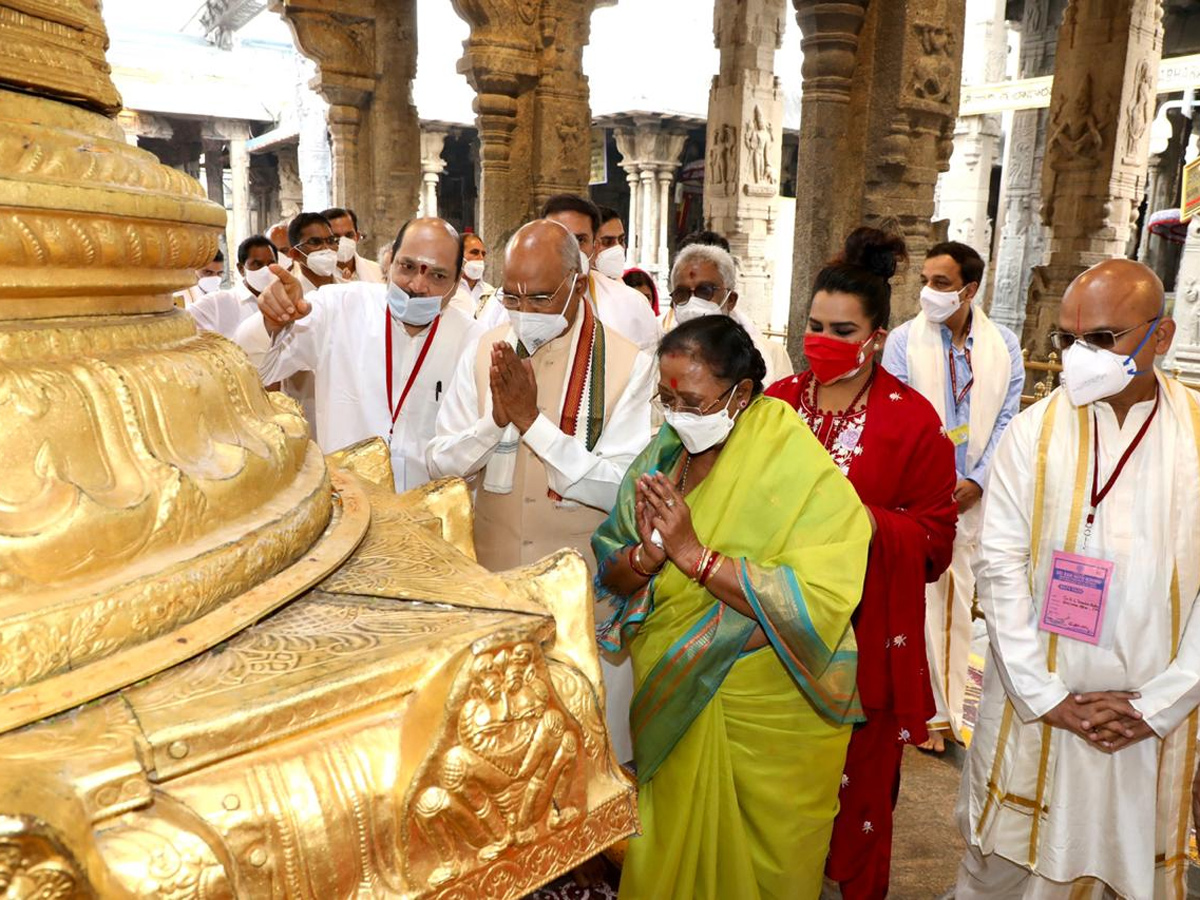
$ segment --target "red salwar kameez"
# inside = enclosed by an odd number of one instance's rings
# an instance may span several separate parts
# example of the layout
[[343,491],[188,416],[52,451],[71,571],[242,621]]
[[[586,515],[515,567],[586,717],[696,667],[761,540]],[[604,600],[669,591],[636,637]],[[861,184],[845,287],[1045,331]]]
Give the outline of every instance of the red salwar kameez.
[[777,382],[765,392],[793,405],[851,482],[878,524],[871,546],[862,599],[853,619],[858,646],[858,688],[868,722],[857,727],[850,741],[826,874],[840,883],[844,900],[885,898],[889,881],[893,817],[904,745],[927,740],[926,723],[934,712],[925,651],[925,583],[936,581],[951,561],[957,511],[953,495],[956,479],[954,448],[932,406],[919,394],[877,365],[862,408],[831,414],[820,411],[814,403],[811,371]]

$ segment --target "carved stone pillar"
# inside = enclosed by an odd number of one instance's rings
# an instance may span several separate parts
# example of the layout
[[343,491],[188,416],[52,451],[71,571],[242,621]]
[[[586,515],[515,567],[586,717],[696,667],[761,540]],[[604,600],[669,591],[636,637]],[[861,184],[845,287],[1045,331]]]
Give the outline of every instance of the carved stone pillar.
[[768,251],[768,225],[776,216],[782,145],[783,95],[774,71],[774,53],[781,45],[784,26],[785,0],[747,0],[741,3],[716,3],[714,14],[714,37],[720,53],[720,68],[710,91],[707,134],[709,161],[705,171],[704,214],[706,226],[728,237],[733,253],[739,260],[739,307],[761,327],[769,326],[773,300],[774,266]]
[[627,254],[630,266],[641,266],[641,242],[639,230],[640,216],[640,177],[637,165],[627,160],[621,163],[622,167],[626,172],[630,195],[627,229]]
[[247,144],[250,129],[243,125],[244,132],[240,135],[231,137],[229,142],[230,164],[232,180],[232,212],[227,227],[231,255],[235,254],[242,241],[251,234],[250,183],[250,162]]
[[832,234],[836,218],[839,231],[846,212],[835,209],[836,199],[825,193],[832,188],[831,175],[845,146],[848,134],[851,93],[861,32],[869,0],[853,2],[820,2],[816,0],[794,0],[797,20],[803,35],[801,45],[803,51],[800,136],[798,148],[797,198],[822,198],[823,202],[796,202],[792,297],[788,342],[789,353],[794,361],[800,360],[812,284],[834,245]]
[[[948,237],[974,247],[986,261],[991,255],[992,229],[987,212],[993,166],[999,163],[1001,130],[1000,115],[991,114],[958,118],[954,133],[954,148],[949,169],[938,179],[938,197],[934,218],[948,220]],[[966,45],[972,52],[964,57],[962,83],[966,85],[991,83],[1003,80],[1007,48],[1004,0],[967,0]]]
[[277,161],[279,215],[282,220],[289,220],[302,211],[303,191],[298,164],[297,146],[289,145],[278,148],[275,152]]
[[631,210],[628,233],[638,235],[636,246],[629,255],[630,265],[635,265],[664,280],[669,272],[669,231],[670,187],[679,164],[686,137],[684,133],[655,119],[639,117],[614,131],[617,148],[622,157],[621,165],[627,173],[631,191]]
[[208,199],[224,208],[223,154],[224,150],[224,142],[220,137],[205,137],[202,143],[204,158],[205,185]]
[[332,203],[355,209],[361,231],[375,239],[389,235],[417,210],[421,182],[419,126],[411,95],[417,53],[415,0],[271,0],[270,8],[282,14],[292,30],[301,51],[318,65],[312,85],[329,104],[328,121],[331,145]]
[[440,177],[446,166],[446,162],[441,156],[447,132],[436,130],[421,130],[421,168],[423,182],[419,215],[425,217],[438,215],[438,200],[437,191]]
[[[298,94],[298,118],[297,175],[301,190],[295,214],[304,210],[318,211],[331,206],[331,171],[330,146],[327,121],[329,105],[323,98],[309,90],[300,90]],[[315,64],[306,58],[296,55],[298,76],[306,82],[315,77]]]
[[1042,222],[1050,228],[1047,262],[1034,270],[1022,343],[1033,357],[1046,354],[1046,334],[1056,326],[1059,300],[1070,281],[1085,268],[1106,258],[1123,256],[1143,190],[1162,45],[1161,0],[1072,0],[1063,18],[1056,57],[1045,163],[1042,175]]
[[[1180,378],[1190,384],[1200,386],[1200,216],[1194,216],[1190,221],[1175,283],[1175,294],[1174,317],[1177,323],[1176,336],[1165,364],[1165,368],[1178,370]],[[1185,159],[1189,162],[1195,159],[1200,148],[1200,137],[1193,135]]]
[[[1000,232],[992,278],[989,312],[995,320],[1020,333],[1024,323],[1026,300],[1034,267],[1042,262],[1046,237],[1038,212],[1041,200],[1041,173],[1045,150],[1047,114],[1046,110],[1019,110],[1014,112],[1006,146],[997,227]],[[1052,75],[1060,21],[1067,0],[1026,0],[1020,25],[1021,35],[1018,75],[1021,79]]]
[[[789,350],[798,361],[813,279],[826,260],[840,249],[847,232],[863,223],[897,231],[905,237],[912,259],[921,259],[930,243],[936,175],[948,167],[960,88],[964,0],[912,0],[906,3],[860,2],[845,3],[793,0],[804,37],[804,52],[798,195],[814,201],[797,205],[792,307],[789,328]],[[919,266],[909,266],[894,282],[893,321],[901,321],[915,312]]]
[[545,199],[559,192],[586,194],[590,167],[590,113],[588,83],[582,71],[582,52],[589,39],[591,14],[599,0],[543,0],[541,4],[518,0],[451,0],[455,9],[473,28],[458,66],[477,93],[475,106],[481,149],[480,160],[481,178],[477,222],[494,246],[503,246],[516,228],[534,216]]

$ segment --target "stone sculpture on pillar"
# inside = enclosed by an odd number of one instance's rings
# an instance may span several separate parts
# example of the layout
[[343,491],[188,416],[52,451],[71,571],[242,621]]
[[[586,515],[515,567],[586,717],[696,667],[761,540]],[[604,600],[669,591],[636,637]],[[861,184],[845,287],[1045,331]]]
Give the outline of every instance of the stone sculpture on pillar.
[[355,208],[361,231],[375,238],[388,235],[416,212],[421,184],[419,124],[411,90],[417,53],[415,0],[270,0],[270,9],[281,14],[292,30],[299,50],[318,64],[312,87],[329,103],[328,122],[332,153],[332,204]]
[[716,3],[714,14],[714,37],[720,53],[720,68],[710,91],[707,141],[710,148],[704,189],[704,215],[706,226],[726,236],[739,263],[739,306],[762,328],[770,325],[773,296],[773,265],[768,254],[768,242],[777,213],[778,182],[782,145],[783,95],[774,72],[774,56],[782,41],[786,0],[752,0],[740,4]]
[[[803,88],[797,189],[796,234],[788,349],[798,361],[813,279],[850,230],[863,223],[898,231],[905,237],[912,259],[921,259],[930,243],[937,173],[947,170],[958,106],[965,0],[915,0],[905,3],[793,0],[804,39]],[[915,312],[919,266],[911,266],[898,277],[893,296],[893,321],[902,321]],[[848,152],[850,147],[872,147],[872,153]]]
[[1042,185],[1042,222],[1050,228],[1048,260],[1034,270],[1022,343],[1033,358],[1045,355],[1048,332],[1056,326],[1058,305],[1066,286],[1084,269],[1104,259],[1124,255],[1136,211],[1144,191],[1149,149],[1149,130],[1162,47],[1161,3],[1157,0],[1071,0],[1060,29]]
[[589,40],[591,12],[606,0],[545,0],[540,4],[526,0],[450,0],[460,16],[472,26],[459,67],[477,93],[475,105],[481,147],[478,228],[496,246],[503,246],[514,230],[532,217],[548,197],[563,192],[586,194],[590,168],[590,113],[588,84],[582,70],[582,52]]
[[431,129],[421,131],[421,167],[423,183],[418,214],[423,217],[438,216],[438,196],[437,191],[440,177],[446,166],[446,162],[441,156],[447,132],[443,130]]

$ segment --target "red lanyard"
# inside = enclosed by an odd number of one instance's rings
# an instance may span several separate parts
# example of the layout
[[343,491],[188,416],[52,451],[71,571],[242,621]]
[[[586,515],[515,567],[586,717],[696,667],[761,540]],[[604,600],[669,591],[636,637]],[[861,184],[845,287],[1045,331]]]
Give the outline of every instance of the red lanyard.
[[393,325],[389,309],[385,309],[385,355],[386,385],[388,409],[391,415],[391,426],[389,430],[389,443],[399,414],[411,390],[432,345],[440,322],[440,315],[434,319],[425,341],[401,394],[397,404],[393,407],[393,368],[392,335]]
[[953,349],[951,349],[948,353],[952,392],[955,398],[956,406],[961,405],[973,385],[973,368],[971,362],[970,349],[964,350],[968,370],[972,373],[960,392],[957,385],[957,377]]
[[1156,390],[1155,402],[1150,414],[1120,458],[1112,474],[1101,488],[1099,484],[1099,432],[1097,419],[1093,410],[1094,454],[1090,503],[1090,510],[1086,520],[1084,532],[1084,546],[1091,533],[1098,507],[1114,486],[1130,458],[1145,437],[1158,411],[1161,393]]

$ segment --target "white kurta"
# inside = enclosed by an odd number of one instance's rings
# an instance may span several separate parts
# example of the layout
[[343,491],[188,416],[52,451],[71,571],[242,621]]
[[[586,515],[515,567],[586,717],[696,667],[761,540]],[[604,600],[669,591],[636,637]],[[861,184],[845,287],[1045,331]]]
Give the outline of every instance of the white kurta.
[[386,283],[380,264],[356,254],[355,259],[355,269],[353,275],[345,280],[351,282],[355,281],[367,283],[380,284]]
[[[430,326],[413,336],[387,312],[386,286],[355,282],[323,287],[308,297],[313,309],[308,316],[285,327],[272,343],[259,314],[248,319],[239,330],[238,343],[246,350],[265,383],[276,381],[299,372],[312,372],[315,390],[319,444],[328,453],[372,436],[388,438],[390,423],[385,372],[386,326],[393,330],[393,403],[397,403],[429,334]],[[415,488],[429,480],[424,451],[433,437],[438,408],[446,396],[457,363],[466,346],[478,338],[476,323],[452,309],[445,309],[431,347],[397,419],[390,447],[397,491]]]
[[[658,322],[644,296],[618,280],[593,272],[589,277],[589,284],[586,296],[597,316],[604,325],[645,351],[654,352],[661,337]],[[484,328],[490,330],[509,323],[507,311],[493,295],[486,303],[477,318]]]
[[[450,304],[472,318],[477,318],[496,290],[494,286],[481,279],[471,288],[465,279],[461,279],[457,290]],[[485,325],[485,328],[496,327],[500,321],[490,326]]]
[[[985,501],[977,576],[978,596],[988,624],[990,651],[977,728],[970,749],[959,812],[965,838],[987,859],[990,853],[1035,870],[1038,879],[1066,883],[1088,876],[1102,880],[1121,896],[1144,899],[1183,896],[1169,884],[1182,878],[1190,784],[1195,765],[1196,704],[1200,701],[1200,617],[1193,615],[1200,586],[1200,471],[1195,425],[1200,422],[1199,400],[1179,384],[1162,381],[1164,394],[1158,416],[1101,506],[1086,548],[1069,538],[1081,533],[1091,487],[1092,410],[1099,429],[1101,484],[1153,409],[1150,401],[1133,407],[1120,427],[1107,403],[1075,411],[1061,390],[1015,418],[997,448]],[[1051,635],[1038,627],[1054,549],[1112,561],[1114,569],[1098,645]],[[1107,755],[1070,732],[1046,726],[1038,720],[1073,691],[1138,690],[1142,698],[1132,701],[1158,736]],[[1039,482],[1044,484],[1044,503],[1039,504]]]
[[192,316],[199,329],[216,332],[229,339],[233,339],[240,324],[246,319],[258,312],[257,298],[243,283],[232,289],[218,291],[204,295],[186,308],[186,312]]
[[[657,367],[649,353],[640,353],[626,387],[593,450],[589,452],[580,439],[565,434],[557,427],[562,407],[540,416],[521,439],[545,465],[548,485],[564,499],[608,512],[615,503],[617,492],[627,468],[650,440],[650,400],[657,383]],[[451,385],[439,414],[436,436],[428,448],[428,466],[432,477],[472,476],[484,468],[498,445],[503,431],[492,417],[489,397],[483,416],[476,381],[476,358],[480,349],[478,332],[462,352]],[[589,557],[590,548],[576,548]]]

